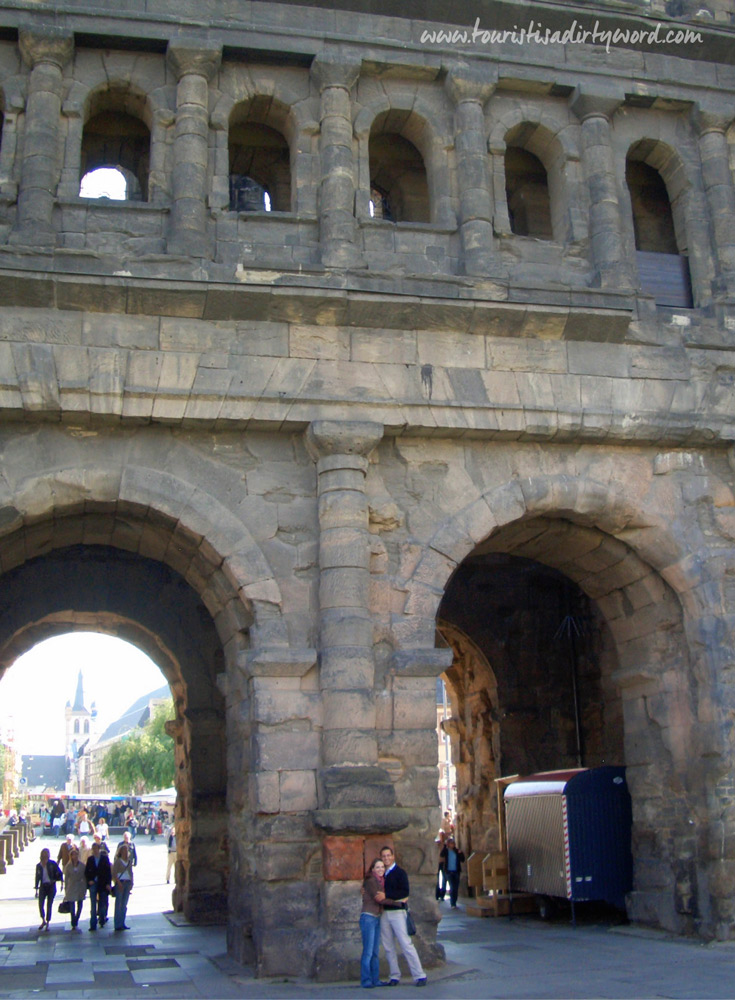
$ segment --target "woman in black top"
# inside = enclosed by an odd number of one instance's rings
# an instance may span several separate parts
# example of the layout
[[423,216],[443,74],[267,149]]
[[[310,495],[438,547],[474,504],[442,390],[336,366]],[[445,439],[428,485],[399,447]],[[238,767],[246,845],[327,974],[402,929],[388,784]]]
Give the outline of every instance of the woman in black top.
[[38,900],[40,914],[42,919],[38,929],[48,931],[52,912],[53,902],[56,892],[56,882],[63,882],[63,875],[57,863],[50,859],[50,851],[45,847],[41,852],[39,862],[36,866],[35,875],[35,893]]

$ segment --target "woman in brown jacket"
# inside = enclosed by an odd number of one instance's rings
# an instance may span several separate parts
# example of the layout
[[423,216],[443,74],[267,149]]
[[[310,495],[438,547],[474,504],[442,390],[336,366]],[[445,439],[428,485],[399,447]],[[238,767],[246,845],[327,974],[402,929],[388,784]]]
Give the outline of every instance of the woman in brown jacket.
[[381,859],[377,858],[372,863],[363,882],[362,893],[363,902],[360,923],[363,947],[361,959],[361,986],[367,988],[380,987],[379,972],[380,919],[382,911],[381,899],[385,899],[384,890],[384,879],[385,867]]

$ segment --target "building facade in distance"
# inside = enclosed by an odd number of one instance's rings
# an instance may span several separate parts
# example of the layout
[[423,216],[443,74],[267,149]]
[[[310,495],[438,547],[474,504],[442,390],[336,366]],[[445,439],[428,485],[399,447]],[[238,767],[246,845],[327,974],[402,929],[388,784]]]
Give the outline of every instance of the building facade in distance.
[[[735,549],[735,248],[733,2],[619,5],[471,0],[461,5],[351,0],[326,5],[208,0],[18,3],[0,10],[0,671],[38,640],[71,628],[103,630],[137,644],[162,668],[176,703],[178,902],[191,920],[228,919],[230,953],[268,975],[346,976],[356,969],[359,884],[365,859],[390,837],[410,877],[419,948],[427,964],[440,960],[433,893],[437,799],[436,677],[448,683],[462,850],[496,849],[495,776],[607,762],[626,765],[633,802],[634,889],[626,902],[630,919],[681,933],[735,937],[734,651]],[[121,171],[126,200],[80,197],[81,179],[101,166]],[[559,36],[514,36],[533,22]]]

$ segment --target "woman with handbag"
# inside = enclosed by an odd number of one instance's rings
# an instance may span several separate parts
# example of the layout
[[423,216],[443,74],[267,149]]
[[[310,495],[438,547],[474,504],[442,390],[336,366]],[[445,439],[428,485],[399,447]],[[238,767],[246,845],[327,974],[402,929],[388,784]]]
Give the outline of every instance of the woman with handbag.
[[129,929],[125,922],[129,897],[133,886],[133,865],[130,858],[127,844],[123,843],[119,847],[112,868],[113,895],[115,899],[114,928],[117,933]]
[[41,923],[38,929],[48,931],[53,907],[53,903],[56,893],[56,883],[60,881],[63,885],[63,875],[57,863],[50,859],[50,852],[48,848],[44,848],[41,852],[39,862],[36,866],[35,877],[35,891],[41,917]]
[[84,865],[81,860],[76,846],[71,849],[69,861],[64,869],[65,895],[64,903],[59,908],[59,912],[66,912],[65,904],[69,903],[69,911],[72,931],[80,931],[78,925],[87,891],[87,884]]
[[362,937],[361,974],[361,987],[373,988],[381,985],[379,975],[380,918],[382,913],[382,906],[375,896],[384,897],[384,877],[385,867],[381,859],[377,857],[370,866],[362,886],[362,911],[360,917],[360,928]]

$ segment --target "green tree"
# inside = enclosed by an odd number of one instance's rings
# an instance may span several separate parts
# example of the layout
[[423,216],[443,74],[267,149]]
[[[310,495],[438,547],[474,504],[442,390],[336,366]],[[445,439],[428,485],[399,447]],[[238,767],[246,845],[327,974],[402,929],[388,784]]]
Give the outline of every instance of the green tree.
[[174,718],[173,701],[169,700],[166,704],[156,707],[151,718],[145,726],[135,730],[108,750],[102,764],[102,777],[112,781],[118,792],[140,794],[171,786],[175,775],[174,752],[174,740],[165,733],[165,722]]

